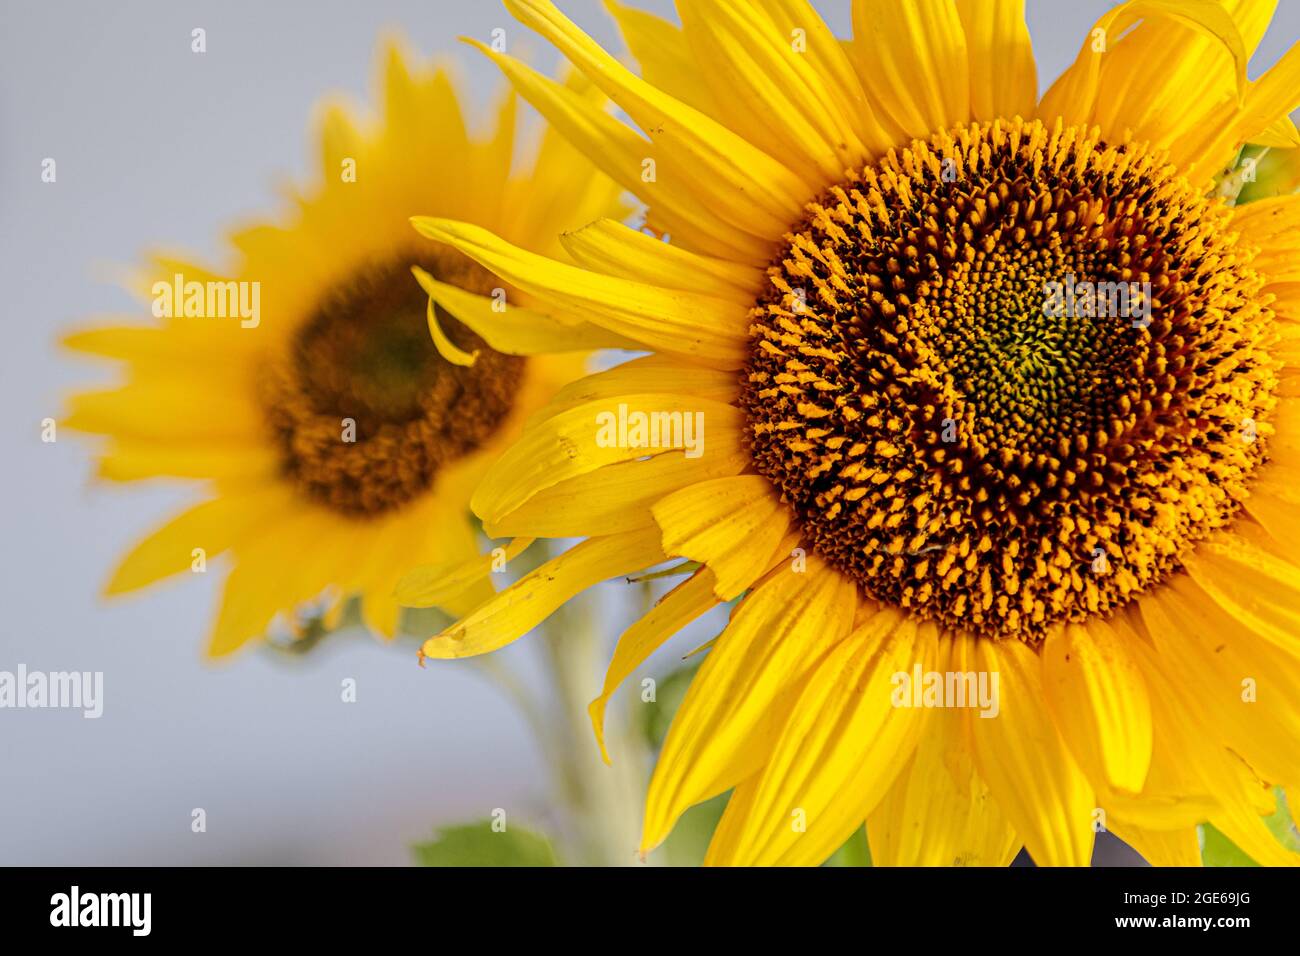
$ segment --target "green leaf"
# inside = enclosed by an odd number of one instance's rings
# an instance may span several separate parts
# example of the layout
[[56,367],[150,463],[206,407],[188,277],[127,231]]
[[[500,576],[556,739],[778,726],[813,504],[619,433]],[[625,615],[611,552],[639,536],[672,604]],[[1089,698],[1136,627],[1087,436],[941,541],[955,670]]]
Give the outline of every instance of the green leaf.
[[841,848],[834,853],[823,865],[829,867],[869,867],[873,866],[865,826],[858,829]]
[[[1282,149],[1265,149],[1248,145],[1243,151],[1239,164],[1249,164],[1242,170],[1241,187],[1237,197],[1237,204],[1241,205],[1265,199],[1293,194],[1300,190],[1300,158],[1296,150]],[[1250,175],[1243,175],[1247,169]]]
[[1202,862],[1207,867],[1258,867],[1257,863],[1249,857],[1211,824],[1201,824],[1202,846]]
[[[1202,860],[1205,866],[1255,867],[1259,865],[1227,837],[1210,824],[1201,824]],[[1300,836],[1288,805],[1284,791],[1279,787],[1274,789],[1276,811],[1263,820],[1282,847],[1294,852],[1300,852]]]
[[1300,852],[1300,834],[1288,805],[1285,792],[1279,787],[1274,790],[1277,809],[1275,813],[1265,819],[1265,823],[1278,841],[1287,849],[1293,852]]
[[657,752],[665,739],[669,726],[685,695],[698,667],[697,662],[676,669],[655,682],[655,701],[635,711],[640,731],[653,751]]
[[492,821],[485,820],[472,824],[442,828],[432,841],[414,845],[412,849],[417,865],[440,867],[552,867],[558,865],[552,846],[545,836],[513,825],[499,832],[492,829]]
[[689,809],[679,819],[663,846],[664,858],[667,865],[675,867],[697,867],[702,864],[710,841],[730,797],[730,791]]

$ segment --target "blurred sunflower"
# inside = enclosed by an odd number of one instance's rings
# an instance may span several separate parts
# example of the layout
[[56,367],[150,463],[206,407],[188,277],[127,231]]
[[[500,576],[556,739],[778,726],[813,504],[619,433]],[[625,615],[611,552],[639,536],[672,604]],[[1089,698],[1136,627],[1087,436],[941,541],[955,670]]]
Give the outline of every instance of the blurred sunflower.
[[[1199,864],[1197,825],[1209,820],[1261,863],[1296,863],[1267,830],[1275,786],[1300,784],[1300,574],[1297,564],[1300,196],[1235,206],[1223,182],[1245,142],[1290,149],[1298,139],[1287,113],[1300,104],[1300,46],[1254,83],[1245,69],[1275,10],[1276,0],[1132,0],[1108,11],[1040,102],[1023,0],[855,0],[853,41],[838,41],[806,0],[679,0],[682,27],[611,4],[644,76],[628,71],[545,0],[505,0],[513,15],[553,43],[640,127],[621,125],[509,57],[487,50],[524,96],[604,170],[647,203],[649,235],[605,220],[563,237],[575,267],[523,250],[483,228],[427,217],[415,224],[543,302],[642,344],[652,354],[568,386],[489,472],[472,501],[490,534],[587,538],[425,644],[427,657],[471,656],[503,646],[590,584],[679,556],[700,567],[623,635],[592,715],[599,736],[609,693],[677,629],[719,603],[742,597],[696,676],[667,736],[647,798],[642,851],[659,845],[686,807],[733,790],[708,856],[716,864],[819,864],[865,821],[877,864],[1007,864],[1022,844],[1039,864],[1088,864],[1097,827],[1105,824],[1155,864]],[[953,694],[988,678],[997,694],[982,713]]]
[[[442,68],[412,68],[394,43],[381,50],[382,117],[359,119],[340,103],[323,107],[320,183],[292,194],[292,221],[260,223],[231,235],[238,264],[226,274],[168,256],[156,256],[139,277],[140,290],[154,296],[155,323],[91,328],[66,336],[68,347],[122,362],[125,385],[71,396],[66,425],[108,437],[97,472],[111,481],[166,477],[202,481],[204,499],[148,535],[121,561],[106,588],[110,595],[133,591],[229,551],[232,561],[207,651],[228,654],[275,625],[297,630],[306,622],[336,622],[345,603],[359,597],[363,622],[380,635],[392,635],[400,622],[392,586],[413,563],[465,560],[479,551],[467,506],[470,490],[493,458],[517,435],[526,416],[584,368],[579,354],[540,356],[516,335],[508,348],[467,324],[510,303],[510,317],[564,350],[568,326],[513,304],[526,301],[469,259],[447,248],[433,249],[409,231],[409,210],[424,207],[491,226],[525,247],[562,255],[554,237],[563,226],[621,212],[618,188],[553,132],[546,134],[525,170],[514,171],[517,99],[507,94],[486,137],[468,133],[452,77]],[[435,598],[450,609],[473,606],[493,592],[481,579],[461,587],[448,581]],[[457,321],[433,306],[421,285],[455,300],[466,321]],[[571,94],[594,106],[596,91],[577,92]]]

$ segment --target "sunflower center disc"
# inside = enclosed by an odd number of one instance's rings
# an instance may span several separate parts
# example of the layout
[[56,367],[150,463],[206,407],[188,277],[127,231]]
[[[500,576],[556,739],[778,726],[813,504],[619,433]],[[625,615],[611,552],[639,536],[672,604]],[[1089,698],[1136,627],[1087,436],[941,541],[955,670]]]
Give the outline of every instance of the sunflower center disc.
[[478,335],[439,309],[438,320],[448,338],[461,350],[480,353],[472,367],[449,363],[435,347],[426,321],[427,297],[409,272],[414,262],[442,280],[484,295],[497,283],[472,262],[448,256],[400,258],[366,267],[326,297],[296,333],[283,356],[269,367],[261,385],[267,417],[281,445],[285,471],[307,496],[351,516],[373,516],[406,503],[430,487],[442,467],[479,447],[499,426],[510,410],[525,360],[491,351]]
[[1267,355],[1273,323],[1248,249],[1227,226],[1227,211],[1140,147],[1099,144],[1081,129],[999,121],[951,130],[892,154],[812,202],[769,273],[769,288],[751,314],[751,351],[742,392],[754,467],[777,485],[814,549],[874,597],[938,622],[989,636],[1014,633],[1033,641],[1052,623],[1108,612],[1170,573],[1187,547],[1230,521],[1241,505],[1250,475],[1264,458],[1276,368]]

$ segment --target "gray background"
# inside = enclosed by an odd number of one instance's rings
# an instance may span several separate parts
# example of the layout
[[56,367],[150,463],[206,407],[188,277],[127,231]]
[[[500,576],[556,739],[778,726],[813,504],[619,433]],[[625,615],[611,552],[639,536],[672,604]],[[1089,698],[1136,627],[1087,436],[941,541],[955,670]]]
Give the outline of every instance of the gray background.
[[[272,208],[276,180],[312,170],[314,148],[305,131],[312,104],[323,92],[344,91],[362,99],[373,92],[375,37],[386,27],[400,29],[421,54],[446,50],[461,63],[475,104],[487,104],[498,80],[486,60],[454,42],[461,33],[487,39],[494,26],[531,45],[534,63],[549,68],[555,57],[491,0],[348,2],[24,2],[0,0],[0,294],[4,309],[0,359],[0,558],[0,670],[103,670],[106,712],[96,721],[70,711],[0,710],[0,864],[406,863],[409,845],[439,824],[484,816],[494,807],[537,807],[542,773],[524,725],[494,689],[462,665],[416,668],[411,654],[358,639],[339,641],[296,665],[259,651],[215,667],[200,659],[219,576],[186,575],[125,601],[105,605],[96,595],[118,554],[190,495],[177,487],[93,485],[88,447],[67,433],[53,446],[39,442],[40,421],[59,412],[63,394],[103,373],[55,349],[56,332],[93,314],[140,310],[111,278],[144,248],[166,245],[220,257],[223,228]],[[1050,81],[1071,59],[1106,0],[1031,0],[1031,25],[1043,80]],[[1253,71],[1274,61],[1300,33],[1300,2],[1285,0]],[[594,0],[572,0],[561,5],[600,41],[618,46],[612,24]],[[841,35],[847,33],[848,3],[818,4]],[[628,614],[608,589],[604,601],[612,632]],[[358,680],[358,703],[341,704],[338,687],[345,676]],[[190,810],[207,810],[208,833],[190,833]],[[190,30],[207,29],[207,53],[190,53]],[[44,156],[58,160],[57,184],[39,180]],[[689,642],[677,641],[655,659],[666,668]],[[525,664],[530,651],[523,640],[505,653]],[[666,12],[671,4],[657,0],[641,5]]]

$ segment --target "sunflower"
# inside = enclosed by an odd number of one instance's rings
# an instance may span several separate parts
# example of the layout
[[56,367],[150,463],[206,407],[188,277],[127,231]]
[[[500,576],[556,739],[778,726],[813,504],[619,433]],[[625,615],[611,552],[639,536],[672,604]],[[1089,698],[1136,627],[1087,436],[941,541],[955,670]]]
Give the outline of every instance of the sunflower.
[[[383,116],[361,118],[338,102],[322,105],[319,183],[294,193],[288,222],[261,222],[231,235],[237,265],[223,273],[168,256],[155,256],[139,277],[158,322],[86,329],[67,336],[67,346],[122,362],[124,385],[71,396],[66,425],[108,436],[97,470],[104,479],[182,478],[201,482],[201,500],[148,535],[120,562],[106,588],[109,595],[132,591],[230,551],[232,560],[207,650],[226,655],[275,626],[299,633],[307,623],[336,623],[346,603],[360,597],[361,620],[376,633],[392,636],[400,621],[392,585],[412,563],[462,561],[478,553],[468,506],[470,488],[551,392],[583,371],[580,353],[530,356],[527,344],[507,347],[471,326],[477,316],[497,314],[563,340],[566,326],[526,308],[528,300],[450,248],[434,249],[410,233],[409,210],[427,208],[490,225],[526,247],[562,255],[554,235],[567,224],[620,213],[619,189],[555,134],[547,133],[526,169],[513,172],[517,97],[505,95],[487,135],[468,133],[452,77],[444,67],[414,67],[393,42],[380,51]],[[474,605],[493,592],[480,581],[443,588],[437,600],[452,609]],[[432,306],[427,289],[457,303],[463,322]],[[574,81],[574,97],[599,95]]]
[[483,654],[516,639],[566,599],[597,582],[681,557],[687,578],[622,635],[592,717],[599,738],[609,694],[669,637],[719,603],[736,601],[671,726],[649,788],[641,852],[658,846],[687,807],[731,790],[707,863],[818,864],[864,824],[877,864],[1007,864],[1022,845],[1040,865],[1085,865],[1104,826],[1156,864],[1199,864],[1198,825],[1209,821],[1262,863],[1296,863],[1267,829],[1278,788],[1300,784],[1300,573],[1293,555],[1299,499],[1300,196],[1237,205],[1230,171],[1246,142],[1287,150],[1299,141],[1287,114],[1300,103],[1300,46],[1253,83],[1245,69],[1275,10],[1275,0],[1135,0],[1110,9],[1086,38],[1076,60],[1040,100],[1023,0],[855,0],[852,41],[839,41],[805,0],[679,2],[681,26],[611,3],[642,76],[623,67],[545,0],[505,0],[510,12],[557,47],[640,128],[617,123],[510,57],[486,51],[550,122],[649,208],[644,232],[602,220],[562,237],[575,266],[525,251],[480,227],[421,217],[415,226],[567,315],[637,341],[648,354],[567,387],[490,470],[471,501],[490,535],[585,539],[427,642],[426,657]]

